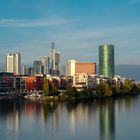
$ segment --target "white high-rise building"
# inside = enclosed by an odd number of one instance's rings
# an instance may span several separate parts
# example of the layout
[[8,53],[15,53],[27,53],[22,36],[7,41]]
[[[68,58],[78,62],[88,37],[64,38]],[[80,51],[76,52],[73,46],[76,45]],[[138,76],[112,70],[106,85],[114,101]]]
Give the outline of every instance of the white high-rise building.
[[15,53],[15,74],[17,75],[21,74],[21,57],[20,53]]
[[14,75],[19,75],[20,74],[21,66],[21,57],[20,53],[16,52],[18,53],[12,54],[7,54],[6,59],[6,72],[10,72],[16,74]]
[[75,72],[75,66],[76,60],[68,60],[66,66],[66,75],[69,76],[74,76]]

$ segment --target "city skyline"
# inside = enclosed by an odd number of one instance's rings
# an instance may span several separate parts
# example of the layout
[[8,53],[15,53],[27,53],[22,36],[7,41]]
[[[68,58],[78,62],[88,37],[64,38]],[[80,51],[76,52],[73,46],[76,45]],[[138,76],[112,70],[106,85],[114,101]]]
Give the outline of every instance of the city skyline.
[[105,43],[114,44],[116,47],[116,64],[140,64],[137,60],[139,59],[139,45],[140,43],[138,38],[140,34],[139,29],[139,8],[140,4],[139,0],[125,0],[122,2],[121,0],[115,1],[108,0],[100,2],[96,0],[91,0],[71,1],[67,1],[61,0],[59,3],[57,0],[51,1],[50,0],[32,1],[28,2],[27,0],[18,2],[17,0],[13,2],[6,0],[1,3],[0,7],[1,11],[0,18],[0,27],[1,31],[0,36],[0,42],[1,48],[0,55],[2,59],[0,61],[0,65],[3,64],[4,59],[6,54],[10,52],[20,52],[22,55],[22,60],[24,65],[31,64],[37,58],[41,56],[46,56],[50,51],[50,42],[54,41],[58,50],[63,54],[63,62],[70,59],[74,59],[82,61],[94,61],[98,63],[98,45]]

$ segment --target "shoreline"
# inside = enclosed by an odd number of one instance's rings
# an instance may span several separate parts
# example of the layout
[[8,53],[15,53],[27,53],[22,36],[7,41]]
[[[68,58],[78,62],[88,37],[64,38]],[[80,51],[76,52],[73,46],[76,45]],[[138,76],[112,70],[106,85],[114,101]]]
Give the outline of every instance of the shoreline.
[[66,96],[60,97],[62,96],[53,96],[39,97],[27,97],[29,98],[22,97],[26,100],[31,100],[39,102],[57,102],[55,101],[60,102],[64,102],[79,101],[86,101],[99,100],[111,98],[114,99],[120,98],[131,97],[136,97],[140,95],[140,93],[135,94],[131,93],[127,94],[123,94],[115,96],[108,96],[108,97],[106,96],[102,97],[104,96],[100,97],[99,96],[93,97],[70,97]]

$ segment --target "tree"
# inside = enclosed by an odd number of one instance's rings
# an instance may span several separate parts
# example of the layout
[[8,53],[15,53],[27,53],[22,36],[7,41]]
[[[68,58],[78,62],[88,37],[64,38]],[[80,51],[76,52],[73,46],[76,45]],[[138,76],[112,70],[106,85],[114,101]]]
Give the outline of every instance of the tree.
[[124,83],[123,90],[125,93],[130,93],[132,89],[132,82],[128,79],[126,79]]
[[67,92],[66,93],[67,95],[73,97],[71,96],[76,96],[77,92],[78,93],[75,87],[73,87],[69,86],[68,88],[67,86]]
[[111,86],[112,94],[115,95],[119,95],[121,93],[121,89],[119,85],[113,85]]
[[96,88],[96,93],[100,96],[111,96],[112,94],[112,92],[108,84],[109,83],[100,83],[102,84],[98,84]]
[[52,83],[49,87],[50,91],[50,95],[53,96],[57,94],[58,92],[58,91],[57,87],[53,84]]
[[45,78],[44,81],[43,89],[44,91],[44,95],[47,96],[49,95],[49,86],[48,79]]
[[139,93],[139,90],[138,85],[134,84],[133,83],[131,91],[134,93]]
[[104,95],[107,96],[111,96],[112,94],[112,92],[108,84],[106,83],[105,82],[104,89]]
[[101,83],[97,85],[95,90],[96,90],[97,95],[102,96],[104,95],[104,85],[105,84]]

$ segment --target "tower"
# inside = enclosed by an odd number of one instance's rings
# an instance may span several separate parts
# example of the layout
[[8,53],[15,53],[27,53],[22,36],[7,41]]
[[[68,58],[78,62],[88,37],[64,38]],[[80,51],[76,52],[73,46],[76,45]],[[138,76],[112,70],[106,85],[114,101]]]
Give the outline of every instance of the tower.
[[45,57],[41,57],[42,64],[43,68],[43,74],[49,74],[50,72],[50,57],[44,56]]
[[58,74],[59,72],[59,75],[61,70],[59,69],[61,69],[60,64],[60,52],[56,52],[55,55],[55,68]]
[[76,60],[68,60],[66,66],[66,75],[69,76],[74,76],[75,72],[75,66]]
[[16,75],[21,74],[21,57],[20,52],[19,54],[18,52],[14,54],[15,60],[14,59],[15,63],[15,73]]
[[9,53],[8,55],[7,53],[6,60],[6,72],[10,72],[16,74],[14,75],[19,75],[21,71],[21,57],[20,53],[16,52],[18,53],[13,54]]
[[54,70],[55,70],[55,53],[54,42],[52,42],[51,45],[51,69]]
[[33,63],[33,67],[34,75],[39,74],[43,74],[43,70],[42,63],[41,61],[34,61]]
[[108,44],[102,44],[104,45],[100,45],[99,48],[99,74],[104,76],[107,77],[113,77],[114,75],[114,45]]

